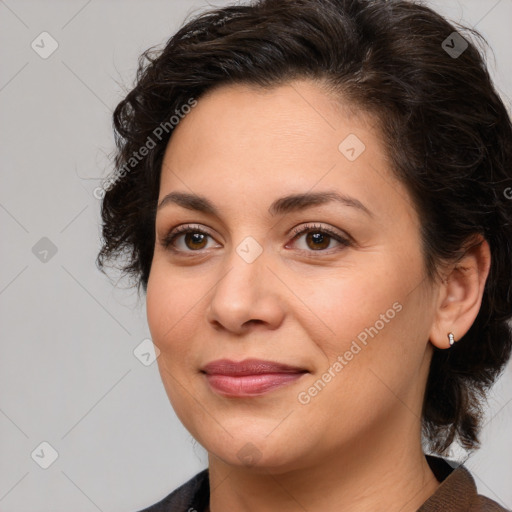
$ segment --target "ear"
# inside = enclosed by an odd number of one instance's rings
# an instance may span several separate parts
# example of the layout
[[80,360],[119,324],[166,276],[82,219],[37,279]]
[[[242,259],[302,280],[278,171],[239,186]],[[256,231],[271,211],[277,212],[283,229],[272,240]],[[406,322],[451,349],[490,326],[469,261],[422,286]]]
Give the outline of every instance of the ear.
[[463,337],[474,322],[480,309],[485,285],[489,272],[491,261],[491,256],[489,244],[480,234],[471,239],[471,243],[463,257],[448,269],[440,287],[434,321],[430,333],[430,340],[433,345],[442,349],[450,348],[448,333],[453,333],[456,342]]

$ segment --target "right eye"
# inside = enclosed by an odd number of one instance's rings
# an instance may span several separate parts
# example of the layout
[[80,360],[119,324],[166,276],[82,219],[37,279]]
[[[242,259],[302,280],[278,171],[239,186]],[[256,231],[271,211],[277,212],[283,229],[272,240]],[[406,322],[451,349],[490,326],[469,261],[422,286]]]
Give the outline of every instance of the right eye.
[[190,252],[197,252],[207,248],[208,237],[212,238],[210,234],[204,230],[196,226],[187,225],[183,225],[171,231],[163,240],[162,244],[164,248],[169,249],[175,252],[179,252],[183,253]]

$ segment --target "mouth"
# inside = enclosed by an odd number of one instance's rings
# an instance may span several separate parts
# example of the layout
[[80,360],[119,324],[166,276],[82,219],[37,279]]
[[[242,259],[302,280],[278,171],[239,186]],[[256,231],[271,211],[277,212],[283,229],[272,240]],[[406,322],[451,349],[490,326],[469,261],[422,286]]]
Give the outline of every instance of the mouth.
[[304,374],[309,373],[306,369],[275,362],[253,359],[237,362],[226,359],[210,362],[200,370],[204,375],[211,389],[222,396],[231,397],[243,397],[260,396],[292,383],[301,378]]

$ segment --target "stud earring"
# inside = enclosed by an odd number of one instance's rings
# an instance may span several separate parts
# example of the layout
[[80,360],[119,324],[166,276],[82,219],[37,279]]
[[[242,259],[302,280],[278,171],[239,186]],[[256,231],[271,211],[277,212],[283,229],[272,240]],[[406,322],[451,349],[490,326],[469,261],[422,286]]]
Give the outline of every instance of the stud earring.
[[452,332],[448,333],[449,344],[451,348],[456,342],[456,341]]

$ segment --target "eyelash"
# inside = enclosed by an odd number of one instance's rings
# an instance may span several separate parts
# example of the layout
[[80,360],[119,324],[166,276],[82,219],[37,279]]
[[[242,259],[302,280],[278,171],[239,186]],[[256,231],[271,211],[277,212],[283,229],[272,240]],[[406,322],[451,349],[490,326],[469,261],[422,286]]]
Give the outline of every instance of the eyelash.
[[[296,240],[300,236],[311,232],[326,235],[340,243],[341,247],[348,247],[352,245],[351,237],[344,237],[330,228],[321,226],[316,224],[308,224],[292,230],[292,241]],[[203,234],[212,238],[213,238],[208,232],[201,228],[190,225],[184,225],[176,228],[161,241],[164,248],[180,254],[187,252],[192,256],[196,253],[199,253],[203,250],[191,251],[183,251],[175,248],[173,245],[175,241],[180,235],[190,233]],[[333,249],[320,249],[316,251],[312,250],[299,250],[303,252],[330,254]],[[339,250],[339,248],[334,248],[334,250]]]

